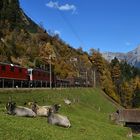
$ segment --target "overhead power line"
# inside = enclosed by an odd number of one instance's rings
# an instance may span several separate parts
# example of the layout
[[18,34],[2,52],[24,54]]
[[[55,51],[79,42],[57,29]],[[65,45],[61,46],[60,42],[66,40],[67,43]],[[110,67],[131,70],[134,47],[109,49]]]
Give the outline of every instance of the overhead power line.
[[58,10],[59,13],[62,18],[71,31],[75,37],[81,45],[81,46],[85,46],[84,42],[83,41],[77,32],[74,27],[68,19],[67,17],[66,19],[66,17],[62,12]]

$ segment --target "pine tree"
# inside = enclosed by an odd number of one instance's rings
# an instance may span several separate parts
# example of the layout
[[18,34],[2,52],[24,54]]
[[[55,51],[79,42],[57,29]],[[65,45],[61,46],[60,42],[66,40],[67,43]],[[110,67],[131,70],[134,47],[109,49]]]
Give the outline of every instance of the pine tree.
[[123,81],[127,80],[127,81],[131,79],[133,77],[133,73],[131,65],[130,65],[125,61],[126,62],[121,62],[120,64],[121,74],[122,72],[121,77],[122,82]]

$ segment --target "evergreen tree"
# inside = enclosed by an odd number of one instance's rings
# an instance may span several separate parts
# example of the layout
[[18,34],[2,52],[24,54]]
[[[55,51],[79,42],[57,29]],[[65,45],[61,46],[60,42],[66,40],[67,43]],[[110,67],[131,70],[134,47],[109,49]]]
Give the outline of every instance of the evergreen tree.
[[140,88],[138,87],[137,87],[134,92],[134,97],[132,103],[133,103],[133,107],[136,108],[140,107]]
[[121,77],[122,82],[123,81],[127,80],[127,81],[131,79],[133,77],[133,73],[131,65],[130,65],[125,61],[126,62],[121,62],[120,64],[121,74],[122,72]]

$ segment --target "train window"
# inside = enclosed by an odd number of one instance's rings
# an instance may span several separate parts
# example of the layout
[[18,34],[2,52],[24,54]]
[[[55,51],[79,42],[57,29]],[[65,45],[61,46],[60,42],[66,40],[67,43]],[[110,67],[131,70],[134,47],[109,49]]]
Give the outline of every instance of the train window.
[[22,68],[19,68],[19,73],[22,73]]
[[11,73],[12,72],[14,72],[14,67],[12,65],[10,68]]
[[35,71],[32,71],[33,76],[35,73]]
[[28,71],[28,74],[32,74],[32,72],[30,71]]
[[43,77],[47,76],[45,75],[47,74],[43,73]]
[[40,77],[43,77],[43,73],[40,73]]
[[2,71],[5,71],[6,70],[6,66],[4,65],[1,66]]
[[41,75],[41,73],[39,71],[38,74],[39,78]]

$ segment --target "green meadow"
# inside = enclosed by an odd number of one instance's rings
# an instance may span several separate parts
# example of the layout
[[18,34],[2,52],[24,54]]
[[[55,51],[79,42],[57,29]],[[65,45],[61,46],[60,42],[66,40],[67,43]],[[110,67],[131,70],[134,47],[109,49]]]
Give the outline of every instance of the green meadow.
[[[115,125],[109,121],[109,114],[116,110],[115,106],[102,95],[101,89],[83,88],[70,88],[68,89],[41,89],[43,90],[38,89],[30,90],[32,89],[26,90],[0,90],[0,140],[128,140],[127,134],[129,133],[130,129]],[[40,105],[49,105],[57,103],[61,104],[61,108],[59,113],[66,116],[70,119],[72,126],[71,128],[65,128],[52,125],[47,123],[47,118],[43,117],[37,117],[33,118],[21,117],[13,116],[6,114],[5,105],[8,101],[9,97],[13,97],[11,99],[21,106],[27,106],[23,104],[32,101],[36,101]],[[65,98],[71,99],[72,103],[71,105],[67,105],[63,102]],[[139,137],[135,136],[135,140],[139,139]]]

